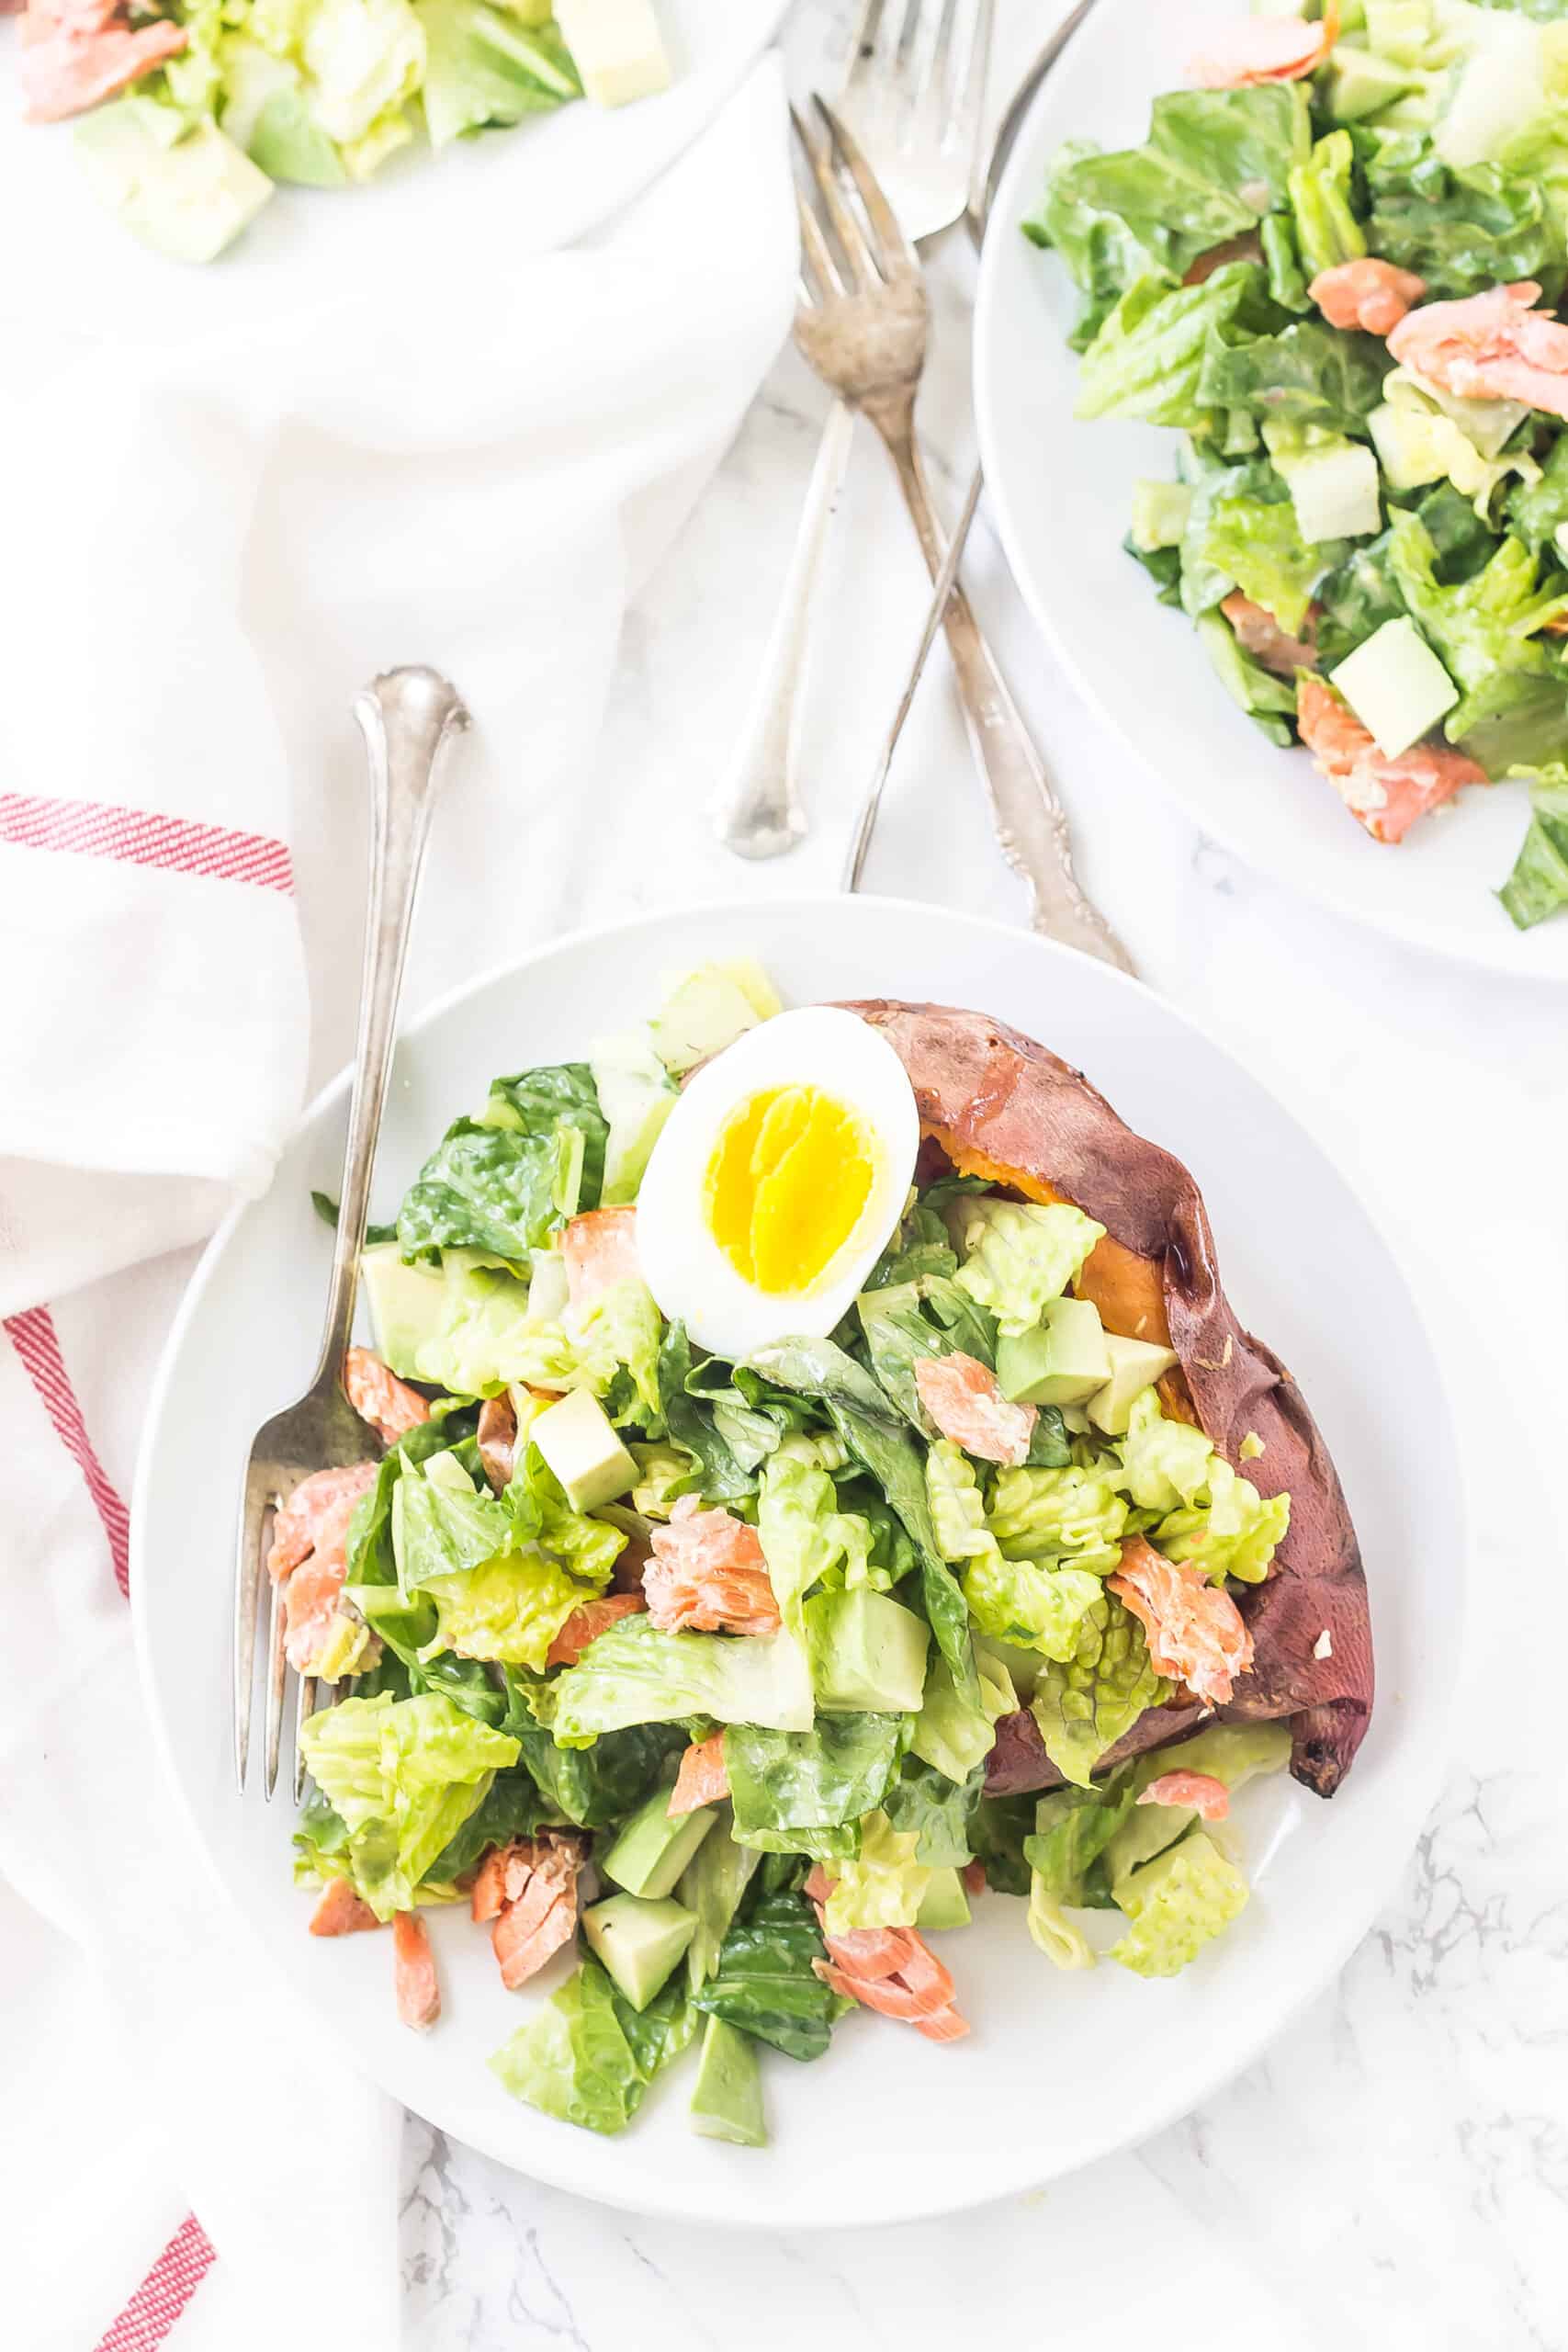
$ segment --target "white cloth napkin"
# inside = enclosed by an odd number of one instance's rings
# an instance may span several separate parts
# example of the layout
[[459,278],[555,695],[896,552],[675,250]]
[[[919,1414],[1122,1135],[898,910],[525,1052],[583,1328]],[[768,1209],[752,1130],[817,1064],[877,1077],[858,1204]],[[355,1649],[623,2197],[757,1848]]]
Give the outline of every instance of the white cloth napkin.
[[0,421],[0,639],[6,675],[0,731],[0,1581],[13,1666],[0,1706],[0,2070],[8,2086],[0,2205],[11,2216],[4,2295],[34,2352],[161,2343],[216,2248],[219,2260],[179,2321],[178,2345],[232,2352],[300,2333],[354,2347],[396,2343],[396,2116],[279,1994],[205,1883],[152,1757],[117,1579],[141,1404],[186,1261],[147,1261],[207,1232],[231,1200],[263,1189],[301,1097],[309,1059],[308,961],[322,1063],[340,1058],[356,985],[364,812],[361,755],[344,713],[354,687],[397,661],[430,661],[456,680],[477,721],[439,821],[407,989],[412,1002],[529,940],[529,867],[565,857],[590,820],[591,763],[626,609],[731,436],[788,326],[795,253],[780,81],[770,61],[634,213],[588,247],[469,283],[458,254],[439,318],[343,303],[280,341],[231,336],[167,362],[92,352]]

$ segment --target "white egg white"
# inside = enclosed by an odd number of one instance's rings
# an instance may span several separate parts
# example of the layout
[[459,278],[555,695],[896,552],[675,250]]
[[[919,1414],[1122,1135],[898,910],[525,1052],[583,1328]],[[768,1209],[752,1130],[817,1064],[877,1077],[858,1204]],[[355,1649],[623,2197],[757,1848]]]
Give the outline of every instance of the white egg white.
[[[884,1038],[851,1012],[825,1006],[785,1012],[744,1034],[688,1080],[655,1147],[637,1198],[637,1250],[644,1275],[664,1317],[683,1322],[694,1345],[738,1362],[777,1339],[826,1336],[845,1314],[894,1231],[912,1179],[919,1138],[918,1107],[903,1063]],[[822,1280],[803,1293],[769,1295],[746,1280],[723,1253],[707,1225],[704,1186],[725,1122],[738,1106],[759,1092],[795,1084],[812,1086],[859,1117],[873,1140],[875,1170],[871,1193],[855,1227]]]

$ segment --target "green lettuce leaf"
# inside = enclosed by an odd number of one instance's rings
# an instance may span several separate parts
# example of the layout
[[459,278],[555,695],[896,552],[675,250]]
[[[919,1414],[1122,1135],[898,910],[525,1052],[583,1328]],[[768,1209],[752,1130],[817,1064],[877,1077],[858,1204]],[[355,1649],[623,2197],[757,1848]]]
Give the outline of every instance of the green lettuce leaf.
[[1108,270],[1124,270],[1123,286],[1138,274],[1131,266],[1137,250],[1168,280],[1179,280],[1202,254],[1257,226],[1260,215],[1285,207],[1291,173],[1310,150],[1305,91],[1281,85],[1247,90],[1165,93],[1152,104],[1149,141],[1140,149],[1102,153],[1082,144],[1059,157],[1052,174],[1040,225],[1053,244],[1073,237],[1075,224],[1121,223],[1126,243],[1113,243],[1109,227],[1102,234],[1096,275],[1084,274],[1088,258],[1072,243],[1074,276],[1090,295],[1109,291]]
[[645,1614],[622,1620],[598,1637],[581,1660],[547,1686],[550,1724],[558,1743],[570,1746],[626,1726],[707,1716],[717,1722],[807,1733],[814,1718],[811,1688],[804,1653],[788,1634],[766,1637],[660,1632]]
[[782,1890],[765,1894],[746,1908],[726,1935],[714,1975],[690,1996],[694,2008],[715,2017],[803,2062],[819,2058],[826,2051],[840,2007],[837,1996],[815,1974],[812,1962],[828,1956],[810,1905],[798,1892]]
[[975,1857],[985,1866],[987,1890],[1018,1897],[1027,1897],[1031,1890],[1031,1871],[1022,1853],[1025,1842],[1033,1830],[1036,1807],[1034,1799],[1027,1795],[994,1797],[983,1795],[973,1809],[968,1828]]
[[1367,254],[1367,240],[1352,207],[1352,179],[1355,153],[1349,131],[1338,129],[1314,142],[1309,157],[1291,171],[1288,192],[1297,243],[1304,273],[1309,281],[1327,269]]
[[1213,610],[1203,612],[1195,622],[1200,640],[1227,694],[1271,741],[1284,749],[1293,741],[1292,729],[1286,721],[1295,714],[1296,699],[1293,687],[1245,652],[1226,616]]
[[1083,1622],[1098,1606],[1104,1591],[1100,1576],[1072,1567],[1051,1568],[1032,1560],[1010,1560],[994,1549],[972,1561],[964,1573],[963,1585],[973,1620],[982,1633],[1065,1663],[1076,1656]]
[[953,1782],[943,1770],[911,1755],[907,1755],[884,1801],[883,1811],[893,1829],[915,1836],[915,1860],[934,1870],[962,1869],[973,1857],[968,1821],[985,1786],[983,1764],[977,1762],[962,1782]]
[[1513,869],[1498,896],[1516,927],[1527,930],[1568,906],[1568,771],[1556,767],[1530,786],[1531,820]]
[[987,1532],[1005,1556],[1013,1560],[1050,1560],[1104,1576],[1119,1566],[1121,1542],[1126,1527],[1129,1508],[1119,1492],[1115,1459],[1105,1454],[1094,1468],[1076,1464],[1060,1468],[1009,1467],[998,1472],[985,1521]]
[[574,1510],[536,1445],[531,1442],[518,1448],[513,1474],[502,1501],[520,1539],[541,1547],[574,1575],[601,1589],[608,1582],[627,1539],[624,1533],[601,1519]]
[[770,1579],[784,1624],[801,1639],[805,1634],[804,1602],[811,1591],[880,1583],[870,1564],[872,1529],[860,1514],[840,1511],[834,1482],[825,1471],[790,1454],[773,1458],[763,1469],[759,1494],[757,1525]]
[[911,1752],[956,1784],[964,1784],[977,1767],[982,1765],[994,1745],[996,1721],[1017,1708],[1018,1698],[1006,1669],[995,1658],[976,1652],[978,1699],[973,1702],[957,1690],[946,1660],[937,1656],[931,1663],[910,1743]]
[[565,1815],[540,1791],[525,1765],[498,1772],[485,1796],[431,1864],[427,1876],[430,1883],[450,1884],[472,1871],[490,1849],[520,1838],[531,1838],[542,1827],[565,1826]]
[[436,147],[489,127],[508,126],[558,107],[581,94],[581,85],[572,60],[553,23],[525,26],[513,12],[476,0],[413,0],[425,31],[429,51],[423,96],[431,142]]
[[1516,485],[1506,503],[1507,528],[1535,553],[1550,552],[1560,558],[1568,550],[1559,533],[1568,534],[1568,431],[1559,432],[1545,458],[1539,481]]
[[819,1398],[851,1453],[865,1467],[915,1546],[920,1572],[920,1599],[928,1623],[962,1690],[974,1690],[974,1669],[966,1606],[939,1546],[931,1518],[923,1464],[914,1439],[871,1374],[829,1340],[778,1342],[755,1353],[752,1368],[791,1392]]
[[956,1280],[959,1287],[997,1318],[1000,1331],[1016,1337],[1040,1324],[1047,1306],[1063,1295],[1106,1229],[1070,1204],[1042,1205],[964,1196],[953,1205],[953,1223],[964,1254]]
[[1023,232],[1034,244],[1056,250],[1086,300],[1069,340],[1072,349],[1084,350],[1125,289],[1139,277],[1161,272],[1160,258],[1139,242],[1127,223],[1115,212],[1098,209],[1081,186],[1077,165],[1101,158],[1093,142],[1074,140],[1064,142],[1048,169],[1045,187],[1038,209],[1022,222]]
[[1132,1923],[1129,1933],[1111,1948],[1111,1957],[1142,1976],[1169,1976],[1178,1973],[1243,1909],[1249,1896],[1247,1882],[1235,1865],[1201,1832],[1195,1830],[1118,1884],[1117,1900]]
[[835,1883],[823,1911],[826,1932],[838,1937],[860,1929],[914,1925],[931,1879],[931,1868],[917,1860],[918,1831],[895,1829],[884,1812],[872,1812],[862,1824],[858,1853],[833,1863]]
[[494,1773],[517,1764],[519,1742],[479,1723],[444,1696],[432,1692],[398,1702],[384,1694],[370,1698],[352,1697],[310,1716],[298,1736],[308,1771],[348,1831],[350,1871],[356,1889],[382,1919],[412,1905],[414,1889],[489,1792]]
[[1458,741],[1484,721],[1501,717],[1522,686],[1528,692],[1533,680],[1549,680],[1560,687],[1561,671],[1544,643],[1528,633],[1538,605],[1544,618],[1553,608],[1554,591],[1549,583],[1544,598],[1538,587],[1538,560],[1521,542],[1505,535],[1484,570],[1450,587],[1437,580],[1437,550],[1427,529],[1414,514],[1398,513],[1391,526],[1390,566],[1405,605],[1465,695],[1444,723],[1450,741]]
[[689,1391],[694,1370],[688,1338],[683,1326],[676,1322],[664,1332],[658,1362],[659,1401],[665,1429],[671,1442],[689,1455],[696,1466],[696,1487],[709,1504],[729,1503],[758,1491],[757,1471],[745,1467],[714,1421],[713,1409]]
[[1170,1559],[1198,1566],[1215,1583],[1228,1576],[1251,1584],[1264,1580],[1275,1551],[1289,1529],[1291,1502],[1286,1492],[1266,1499],[1216,1452],[1211,1454],[1205,1484],[1193,1501],[1165,1515],[1152,1531],[1150,1540]]
[[1200,389],[1208,353],[1227,340],[1245,308],[1265,292],[1265,276],[1258,265],[1240,263],[1223,266],[1200,286],[1171,288],[1164,278],[1145,277],[1133,284],[1108,315],[1083,356],[1075,413],[1085,420],[1113,414],[1205,431],[1212,423],[1212,408]]
[[1500,284],[1532,278],[1555,286],[1563,259],[1561,230],[1535,180],[1513,176],[1495,163],[1482,163],[1450,172],[1425,139],[1382,141],[1366,166],[1372,207],[1366,229],[1371,250],[1381,257],[1417,274],[1427,282],[1427,300],[1460,299]]
[[1023,1851],[1032,1871],[1028,1927],[1034,1944],[1058,1966],[1072,1969],[1093,1966],[1095,1955],[1081,1929],[1065,1916],[1067,1908],[1084,1905],[1088,1871],[1126,1818],[1137,1793],[1132,1772],[1125,1769],[1099,1789],[1068,1788],[1041,1798],[1037,1806],[1034,1834],[1025,1840]]
[[509,1669],[504,1729],[517,1739],[524,1761],[547,1804],[561,1819],[587,1828],[603,1827],[637,1810],[669,1776],[672,1761],[689,1743],[685,1728],[675,1724],[657,1724],[634,1725],[605,1733],[585,1747],[558,1747],[551,1732],[535,1714],[532,1699],[544,1686]]
[[1150,1388],[1133,1401],[1127,1433],[1118,1442],[1122,1469],[1110,1471],[1113,1483],[1126,1491],[1136,1509],[1166,1514],[1194,1504],[1206,1487],[1215,1449],[1201,1428],[1162,1415],[1156,1390]]
[[1150,1666],[1142,1626],[1115,1595],[1104,1590],[1098,1603],[1081,1619],[1073,1657],[1066,1662],[1047,1660],[1030,1703],[1049,1758],[1067,1781],[1088,1788],[1097,1761],[1150,1705],[1159,1703],[1172,1687]]
[[[487,1494],[479,1495],[466,1476],[437,1479],[429,1475],[427,1466],[407,1464],[392,1488],[390,1514],[391,1540],[400,1587],[405,1597],[432,1583],[465,1574],[499,1556],[520,1550],[525,1538],[508,1509]],[[441,1458],[444,1469],[451,1460],[450,1455]]]
[[1308,320],[1244,341],[1212,340],[1202,351],[1195,394],[1200,406],[1246,411],[1258,418],[1367,438],[1366,421],[1380,402],[1389,365],[1386,351],[1371,337],[1350,334]]
[[694,2026],[682,1984],[673,1980],[640,2015],[621,1996],[604,1969],[590,1958],[548,2001],[539,2006],[488,2064],[510,2095],[559,2120],[608,2135],[626,2128],[658,2070],[690,2041]]
[[597,1586],[579,1582],[546,1555],[536,1551],[524,1555],[497,1557],[463,1575],[426,1579],[424,1590],[436,1605],[436,1625],[425,1649],[431,1654],[450,1650],[462,1657],[516,1665],[542,1672],[551,1643],[576,1609],[597,1596]]
[[910,1738],[912,1717],[867,1713],[822,1716],[811,1730],[782,1733],[750,1723],[730,1722],[723,1739],[737,1842],[764,1850],[838,1856],[855,1849],[855,1824],[883,1802]]
[[1300,635],[1316,583],[1348,551],[1347,540],[1307,543],[1302,537],[1289,489],[1274,475],[1265,494],[1228,493],[1213,498],[1206,505],[1201,553],[1205,561],[1270,614],[1288,634]]
[[[1195,1771],[1217,1780],[1233,1794],[1254,1777],[1286,1770],[1292,1753],[1292,1732],[1288,1722],[1212,1724],[1192,1737],[1142,1757],[1128,1768],[1134,1799],[1166,1773]],[[1199,1818],[1194,1808],[1160,1804],[1139,1805],[1126,1814],[1105,1846],[1099,1871],[1111,1900],[1119,1902],[1121,1883],[1182,1837]]]
[[406,1195],[399,1214],[399,1236],[405,1257],[415,1258],[451,1247],[477,1250],[519,1265],[578,1209],[597,1204],[606,1129],[587,1064],[565,1064],[494,1080],[482,1121],[457,1120]]

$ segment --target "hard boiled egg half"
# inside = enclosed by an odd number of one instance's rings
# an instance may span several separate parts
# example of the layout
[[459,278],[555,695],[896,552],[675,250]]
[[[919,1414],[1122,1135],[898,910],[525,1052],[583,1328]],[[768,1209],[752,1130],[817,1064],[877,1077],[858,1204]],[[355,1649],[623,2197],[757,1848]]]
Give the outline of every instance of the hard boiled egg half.
[[897,1224],[912,1177],[919,1138],[918,1109],[905,1068],[886,1040],[849,1012],[819,1006],[783,1013],[741,1035],[688,1080],[655,1146],[637,1199],[637,1248],[646,1279],[664,1317],[682,1322],[695,1345],[739,1362],[767,1343],[792,1337],[825,1337],[847,1312]]

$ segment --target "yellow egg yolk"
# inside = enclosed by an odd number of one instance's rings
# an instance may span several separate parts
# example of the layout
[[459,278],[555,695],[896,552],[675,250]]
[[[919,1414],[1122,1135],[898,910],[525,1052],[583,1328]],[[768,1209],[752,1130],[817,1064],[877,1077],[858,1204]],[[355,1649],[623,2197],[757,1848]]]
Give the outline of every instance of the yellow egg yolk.
[[708,1226],[722,1252],[740,1275],[763,1294],[804,1293],[819,1282],[854,1230],[871,1196],[876,1171],[875,1146],[870,1131],[853,1112],[810,1086],[797,1085],[759,1092],[738,1104],[725,1121],[705,1174],[705,1204]]

